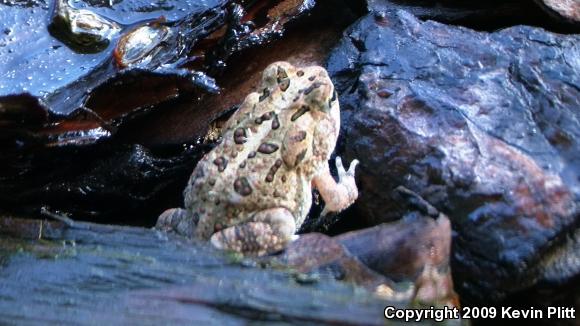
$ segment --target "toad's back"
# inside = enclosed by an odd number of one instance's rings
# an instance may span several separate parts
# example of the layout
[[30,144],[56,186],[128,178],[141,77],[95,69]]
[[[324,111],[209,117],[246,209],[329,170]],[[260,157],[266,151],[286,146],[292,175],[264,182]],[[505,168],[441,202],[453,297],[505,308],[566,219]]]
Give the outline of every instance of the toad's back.
[[[238,110],[227,122],[220,143],[197,164],[185,191],[185,207],[199,218],[197,234],[206,239],[219,229],[251,219],[254,213],[270,208],[284,207],[294,215],[297,225],[301,224],[311,205],[311,180],[318,170],[325,166],[334,147],[338,131],[338,105],[332,84],[325,70],[319,67],[310,67],[298,70],[286,62],[271,64],[265,71],[259,93],[250,93]],[[326,135],[318,135],[316,129],[325,125]]]

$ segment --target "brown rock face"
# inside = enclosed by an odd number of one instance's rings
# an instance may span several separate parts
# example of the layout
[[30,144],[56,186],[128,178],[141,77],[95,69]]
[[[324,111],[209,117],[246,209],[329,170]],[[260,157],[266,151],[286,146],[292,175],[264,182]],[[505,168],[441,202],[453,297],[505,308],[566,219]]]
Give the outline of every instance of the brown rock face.
[[[290,245],[278,260],[283,263],[293,267],[302,272],[329,271],[337,278],[362,286],[382,296],[393,299],[414,299],[428,303],[454,304],[456,300],[449,266],[451,243],[451,226],[448,218],[408,189],[398,188],[393,196],[406,207],[407,212],[399,221],[381,224],[371,228],[349,232],[332,238],[318,233],[310,233],[302,236]],[[409,291],[393,289],[401,286],[399,282],[409,282],[415,286]]]
[[[453,268],[459,287],[467,297],[500,299],[506,294],[528,287],[544,276],[547,252],[560,245],[579,225],[580,167],[580,78],[578,74],[580,67],[579,37],[558,35],[530,27],[516,27],[493,33],[482,33],[428,21],[423,23],[405,11],[372,14],[351,27],[342,43],[331,55],[328,65],[340,95],[343,112],[343,149],[348,160],[358,158],[361,162],[357,181],[361,190],[356,213],[371,225],[398,218],[404,210],[399,201],[390,195],[390,190],[402,185],[416,192],[449,217],[455,231]],[[568,272],[559,281],[578,274],[577,266],[567,265]]]

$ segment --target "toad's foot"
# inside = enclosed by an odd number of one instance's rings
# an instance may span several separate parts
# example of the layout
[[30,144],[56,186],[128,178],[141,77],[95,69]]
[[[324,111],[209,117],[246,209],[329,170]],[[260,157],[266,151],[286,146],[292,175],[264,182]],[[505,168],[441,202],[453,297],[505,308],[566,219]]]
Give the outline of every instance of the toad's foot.
[[325,207],[320,216],[325,216],[328,212],[339,212],[350,206],[358,197],[358,190],[355,181],[355,170],[359,162],[356,158],[352,161],[348,170],[345,170],[340,157],[337,157],[335,162],[338,173],[339,182],[337,184],[327,168],[326,171],[315,177],[313,181],[314,185],[319,191],[325,202]]
[[249,255],[261,256],[282,250],[291,239],[295,231],[296,227],[293,215],[286,208],[273,208],[256,213],[252,219],[248,222],[229,227],[214,234],[211,238],[211,242],[217,249],[229,250],[238,252]]
[[191,237],[196,226],[196,222],[190,212],[184,209],[178,208],[173,208],[165,211],[160,215],[157,221],[155,228],[167,232],[174,232],[180,235]]

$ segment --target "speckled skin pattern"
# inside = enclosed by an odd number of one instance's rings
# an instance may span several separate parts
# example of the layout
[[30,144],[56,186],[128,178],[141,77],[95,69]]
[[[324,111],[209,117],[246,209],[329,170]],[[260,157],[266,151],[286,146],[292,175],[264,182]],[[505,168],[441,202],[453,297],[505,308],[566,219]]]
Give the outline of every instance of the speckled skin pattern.
[[262,255],[282,250],[305,219],[312,202],[311,187],[318,189],[325,202],[325,211],[340,211],[354,202],[358,195],[354,174],[358,161],[354,160],[347,172],[343,167],[339,157],[336,161],[339,177],[338,184],[330,174],[328,162],[335,146],[340,128],[340,109],[337,95],[325,69],[317,66],[297,68],[286,62],[275,62],[264,70],[259,91],[248,95],[238,110],[225,124],[220,144],[203,157],[194,169],[184,193],[185,209],[170,209],[160,215],[156,228],[208,240],[216,247],[252,255]]

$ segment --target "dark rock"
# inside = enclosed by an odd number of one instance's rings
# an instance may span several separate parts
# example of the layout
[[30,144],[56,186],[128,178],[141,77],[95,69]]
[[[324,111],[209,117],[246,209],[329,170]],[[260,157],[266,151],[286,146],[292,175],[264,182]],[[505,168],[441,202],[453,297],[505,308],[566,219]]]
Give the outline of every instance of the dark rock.
[[[556,14],[540,0],[535,1],[540,5],[533,4],[528,0],[500,0],[478,1],[448,0],[367,0],[369,11],[379,12],[397,10],[404,10],[409,12],[421,19],[430,19],[435,21],[464,26],[479,30],[493,31],[501,28],[518,25],[529,25],[538,26],[560,32],[579,32],[578,27],[562,19],[562,16]],[[547,0],[544,2],[572,2],[575,0]],[[554,15],[546,14],[548,12]]]
[[[25,6],[12,5],[8,2],[3,2],[0,6],[0,17],[6,27],[10,27],[14,36],[3,40],[0,49],[0,69],[2,73],[3,83],[0,89],[0,103],[4,96],[26,93],[42,98],[47,102],[48,109],[53,113],[65,115],[78,108],[79,104],[84,104],[82,100],[77,101],[76,97],[81,97],[85,91],[89,92],[111,77],[118,69],[109,65],[116,42],[118,37],[108,40],[106,49],[90,54],[79,54],[51,35],[47,27],[50,23],[53,7],[45,3]],[[111,22],[123,27],[125,33],[131,29],[136,23],[150,21],[161,16],[166,17],[176,25],[178,30],[191,38],[192,43],[213,30],[219,28],[224,16],[222,12],[225,1],[208,1],[205,5],[197,6],[172,0],[167,3],[168,8],[157,8],[144,12],[143,5],[151,5],[142,1],[137,1],[131,4],[116,6],[112,9],[86,7],[81,9],[93,12],[96,16],[109,18]],[[192,26],[183,26],[207,14],[213,24],[199,23]],[[70,103],[62,103],[57,95],[64,92],[70,101],[74,101],[74,105]],[[84,89],[73,92],[68,88],[74,88],[78,84],[84,85]],[[220,11],[219,19],[215,19],[212,13]],[[177,52],[174,45],[170,52]],[[187,43],[188,48],[192,45]]]
[[[244,43],[244,50],[231,58],[217,82],[224,89],[220,95],[192,93],[184,90],[179,79],[142,70],[119,73],[111,80],[92,90],[85,109],[69,114],[53,114],[45,100],[38,97],[39,87],[26,86],[32,94],[16,96],[1,95],[20,92],[17,84],[0,84],[0,211],[36,217],[42,205],[73,214],[73,218],[102,223],[119,223],[153,227],[159,214],[168,207],[174,207],[183,201],[182,192],[197,160],[208,147],[227,116],[223,114],[232,111],[259,82],[263,69],[272,62],[285,59],[296,65],[320,64],[338,41],[343,30],[360,16],[365,8],[359,2],[345,1],[338,6],[336,1],[322,1],[310,11],[310,16],[294,17],[310,7],[295,10],[299,2],[287,0],[283,2],[254,1],[248,9],[248,17],[253,17],[260,22],[255,28],[267,29],[276,21],[276,28],[285,30],[282,39],[259,39],[269,44],[250,46],[249,35],[237,35],[239,41]],[[66,88],[74,79],[71,74],[63,81],[58,92],[48,84],[47,91],[54,101],[65,104],[72,98],[84,97],[86,89],[83,85]],[[214,49],[218,45],[227,47],[214,52],[213,60],[219,60],[219,53],[233,54],[239,48],[220,42],[220,35],[213,35],[199,44],[202,49]],[[15,29],[21,30],[20,19],[31,13],[24,8],[12,8],[7,11],[0,10],[0,18],[10,18],[6,23],[13,23],[11,13],[16,12]],[[45,56],[60,55],[70,57],[76,68],[81,63],[63,46]],[[4,64],[8,65],[9,57],[0,55],[0,75]],[[58,59],[50,69],[65,69]],[[278,24],[282,21],[289,23],[288,29]],[[43,44],[49,36],[43,35],[39,41]],[[167,12],[169,18],[180,19]],[[34,37],[23,33],[20,37]],[[123,2],[120,8],[131,4]],[[142,13],[151,17],[153,12]],[[7,49],[0,47],[0,54]],[[277,21],[277,15],[285,16]],[[40,32],[41,25],[33,33]],[[10,43],[9,48],[19,45]],[[86,60],[92,55],[83,55]]]
[[37,216],[43,206],[69,213],[76,219],[107,223],[142,225],[154,225],[156,218],[165,208],[180,203],[174,194],[181,194],[195,162],[208,150],[210,146],[175,146],[150,150],[140,145],[113,145],[105,143],[88,147],[35,148],[19,153],[4,153],[4,164],[0,178],[0,211],[7,211],[33,217]]
[[[246,3],[244,8],[227,0],[211,0],[195,6],[172,0],[166,3],[167,8],[148,8],[153,4],[137,1],[132,5],[117,5],[109,9],[98,7],[73,8],[68,2],[59,0],[55,6],[41,5],[19,6],[4,2],[0,4],[0,18],[13,36],[4,38],[0,41],[0,76],[4,82],[0,86],[0,106],[14,100],[14,96],[33,96],[42,102],[50,118],[47,125],[40,132],[23,123],[20,127],[22,133],[34,133],[37,138],[50,136],[58,141],[63,134],[69,143],[76,142],[80,145],[112,137],[118,129],[110,126],[125,122],[174,100],[178,97],[188,97],[189,106],[200,101],[200,96],[220,91],[214,79],[222,74],[215,67],[225,67],[231,55],[264,45],[282,36],[287,25],[311,9],[315,1],[283,1],[277,4],[266,1]],[[0,110],[0,120],[7,119]],[[224,33],[232,28],[236,33]],[[29,23],[37,20],[44,23]],[[106,125],[106,132],[100,131]]]
[[[371,225],[398,218],[404,210],[398,200],[390,196],[390,190],[402,185],[416,192],[450,218],[455,231],[453,269],[458,288],[467,299],[499,300],[507,294],[530,287],[543,277],[546,267],[544,262],[559,260],[551,255],[580,224],[578,199],[580,195],[580,124],[580,64],[579,37],[553,34],[537,28],[519,26],[492,33],[477,32],[464,28],[452,27],[429,21],[423,23],[405,11],[369,15],[347,30],[345,37],[329,58],[328,68],[340,95],[343,118],[342,141],[338,150],[349,160],[356,158],[362,161],[356,179],[361,191],[354,210]],[[558,279],[565,282],[569,275],[578,275],[578,268],[568,264],[568,273]]]

